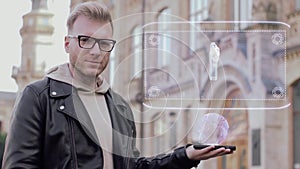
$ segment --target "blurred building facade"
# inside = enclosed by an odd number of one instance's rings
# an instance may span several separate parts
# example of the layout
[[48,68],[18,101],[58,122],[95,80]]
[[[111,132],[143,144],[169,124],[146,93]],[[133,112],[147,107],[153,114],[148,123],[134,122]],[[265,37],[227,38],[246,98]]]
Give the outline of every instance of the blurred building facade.
[[[195,110],[194,107],[213,107],[236,108],[217,111],[227,118],[230,128],[229,135],[224,144],[232,144],[237,146],[237,152],[233,155],[211,160],[201,164],[199,168],[299,168],[299,135],[296,131],[299,127],[299,81],[300,74],[298,70],[300,45],[299,36],[299,1],[265,0],[244,1],[235,0],[227,1],[199,1],[195,0],[185,1],[140,1],[133,0],[127,1],[114,1],[103,1],[110,7],[113,14],[115,28],[114,35],[118,42],[116,49],[112,55],[110,70],[110,80],[113,88],[129,100],[134,111],[139,133],[138,137],[144,138],[138,141],[143,155],[151,155],[172,150],[174,147],[193,142],[192,134],[194,125],[201,116],[212,110]],[[284,40],[287,40],[285,53],[280,49],[276,49],[266,45],[265,42],[271,39],[267,33],[255,34],[247,33],[245,39],[241,39],[235,33],[219,34],[205,34],[212,40],[216,41],[221,47],[221,52],[226,53],[227,58],[222,58],[222,70],[218,69],[220,79],[213,84],[208,80],[206,68],[191,55],[201,56],[201,45],[193,44],[193,37],[189,35],[180,35],[176,38],[183,42],[187,42],[194,52],[190,53],[189,48],[179,48],[175,41],[170,41],[162,36],[151,37],[151,33],[142,35],[146,31],[162,32],[166,30],[191,30],[191,25],[184,24],[190,21],[194,22],[201,21],[270,21],[287,23],[291,27],[285,27]],[[212,102],[208,101],[188,101],[184,99],[179,102],[170,98],[179,98],[183,95],[194,95],[194,81],[199,82],[199,93],[195,94],[201,99],[201,96],[213,95],[224,100]],[[230,29],[243,30],[273,30],[281,29],[275,24],[252,23],[248,24],[233,25]],[[269,101],[278,96],[285,95],[291,106],[282,107],[285,103]],[[160,92],[157,98],[155,94],[154,99],[148,98],[151,87]],[[285,64],[286,68],[286,76],[282,76],[280,71]],[[158,49],[154,50],[148,47],[149,43],[154,43]],[[250,109],[255,107],[267,107],[270,109]],[[181,22],[181,24],[164,23],[169,21]],[[190,72],[195,72],[192,77],[187,74]],[[213,26],[207,25],[211,29],[218,29]],[[204,66],[209,61],[203,60]],[[242,107],[248,107],[249,109],[238,109]],[[175,60],[180,55],[180,61]],[[160,46],[164,51],[160,53]],[[220,89],[227,92],[220,93]],[[169,98],[164,97],[167,93]]]
[[[223,144],[237,145],[237,151],[232,155],[204,162],[197,168],[227,169],[231,168],[250,169],[300,169],[300,135],[297,131],[300,127],[300,73],[299,69],[300,61],[300,2],[296,0],[253,0],[247,1],[233,0],[227,1],[205,0],[201,1],[195,0],[182,1],[178,0],[149,1],[127,0],[102,0],[112,10],[114,26],[114,37],[118,42],[111,56],[110,65],[106,73],[113,88],[128,100],[134,112],[138,133],[138,145],[143,155],[151,155],[170,151],[178,146],[194,142],[193,137],[194,126],[203,115],[209,112],[216,111],[224,116],[228,121],[230,128],[228,137]],[[20,92],[26,84],[43,76],[43,56],[51,45],[51,36],[53,29],[51,22],[52,14],[47,12],[46,0],[33,0],[32,12],[23,16],[24,22],[20,32],[23,39],[21,67],[13,69],[12,77],[16,79]],[[214,82],[209,81],[208,71],[209,59],[199,60],[199,56],[207,55],[208,51],[196,41],[203,36],[208,37],[205,42],[216,41],[220,47],[222,64],[218,67],[218,80]],[[0,118],[3,132],[7,130],[9,115],[12,109],[15,95],[1,92],[1,111]],[[282,27],[286,28],[286,32],[279,34],[279,43],[283,35],[285,51],[265,45],[270,38],[268,33],[254,33],[250,30],[277,30]],[[216,21],[273,21],[278,23],[225,24],[221,27],[216,27]],[[247,31],[251,32],[240,35],[229,31],[225,33],[217,33],[207,32],[203,34],[192,34],[193,30],[219,30],[224,28],[241,32]],[[284,95],[291,105],[287,107],[280,107],[287,104],[278,101],[274,102],[274,95],[279,96]],[[166,30],[187,31],[189,34],[178,34],[174,33],[161,36]],[[79,3],[84,0],[70,0],[70,10]],[[226,109],[193,109],[198,108],[213,107]],[[201,24],[197,21],[205,21],[213,24]],[[211,98],[223,98],[213,101],[204,99]],[[287,27],[277,22],[287,23],[291,27]],[[286,72],[279,71],[286,65]],[[253,109],[256,105],[262,109]],[[172,36],[172,40],[164,37]],[[186,96],[194,96],[191,100]],[[222,57],[224,52],[226,57]],[[239,109],[245,107],[249,109]]]
[[0,92],[0,101],[1,105],[0,110],[1,131],[6,133],[9,126],[9,121],[10,117],[14,104],[17,99],[18,93],[23,90],[26,85],[39,79],[43,77],[45,72],[45,60],[51,53],[51,48],[53,47],[52,36],[54,30],[54,26],[52,24],[52,20],[53,14],[48,11],[47,0],[32,0],[32,6],[31,11],[23,16],[23,24],[19,32],[22,38],[22,43],[21,64],[18,68],[17,66],[12,67],[12,72],[11,76],[16,82],[18,86],[18,92]]

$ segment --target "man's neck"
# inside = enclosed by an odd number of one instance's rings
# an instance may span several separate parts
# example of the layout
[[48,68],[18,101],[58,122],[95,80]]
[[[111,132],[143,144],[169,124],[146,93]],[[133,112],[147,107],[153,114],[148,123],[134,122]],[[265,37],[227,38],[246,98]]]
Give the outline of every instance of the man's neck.
[[99,84],[102,84],[98,82],[97,81],[98,77],[94,76],[88,76],[84,75],[80,72],[75,69],[73,69],[70,67],[69,66],[71,74],[71,75],[75,82],[76,83],[86,88],[93,90],[95,90]]

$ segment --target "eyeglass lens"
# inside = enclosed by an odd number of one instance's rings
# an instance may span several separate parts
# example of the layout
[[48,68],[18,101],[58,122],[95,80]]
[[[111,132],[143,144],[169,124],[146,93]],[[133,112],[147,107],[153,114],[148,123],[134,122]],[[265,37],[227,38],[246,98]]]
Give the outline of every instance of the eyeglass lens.
[[113,40],[103,39],[97,39],[92,37],[86,36],[78,36],[79,40],[79,46],[86,49],[90,49],[94,47],[94,46],[98,41],[98,43],[100,50],[109,52],[110,51],[113,49],[114,45],[115,42]]

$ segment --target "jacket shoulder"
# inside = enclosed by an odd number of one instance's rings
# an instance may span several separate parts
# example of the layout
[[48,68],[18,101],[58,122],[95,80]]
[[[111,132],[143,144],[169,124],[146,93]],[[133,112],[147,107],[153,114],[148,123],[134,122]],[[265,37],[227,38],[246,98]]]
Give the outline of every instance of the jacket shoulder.
[[45,77],[45,78],[35,81],[29,84],[24,88],[27,89],[25,88],[30,88],[34,91],[36,92],[34,93],[42,93],[44,91],[49,88],[50,80],[49,78]]

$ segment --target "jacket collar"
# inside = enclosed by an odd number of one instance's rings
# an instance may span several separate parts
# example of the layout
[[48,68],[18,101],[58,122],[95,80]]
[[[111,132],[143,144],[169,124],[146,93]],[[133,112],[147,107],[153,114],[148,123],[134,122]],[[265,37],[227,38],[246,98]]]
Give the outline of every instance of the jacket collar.
[[50,80],[50,97],[55,98],[64,97],[68,96],[72,94],[72,86],[66,83],[61,82],[54,80]]

